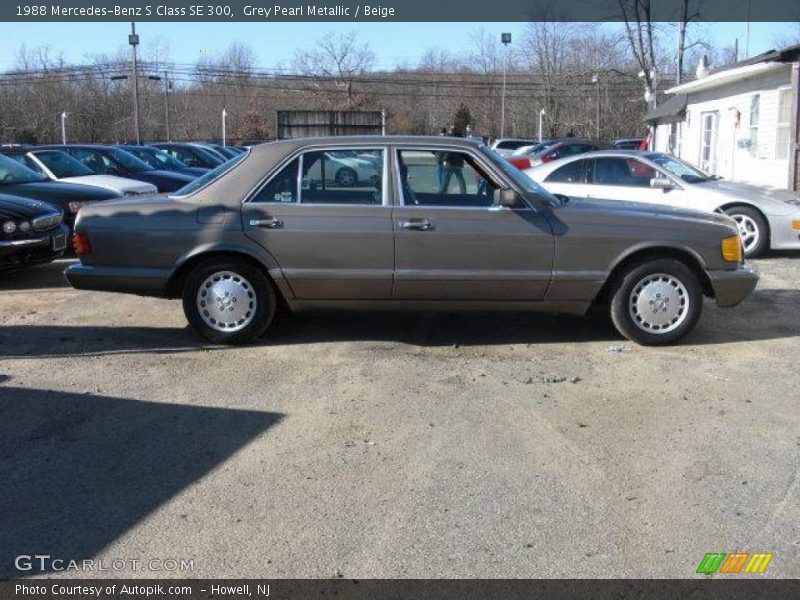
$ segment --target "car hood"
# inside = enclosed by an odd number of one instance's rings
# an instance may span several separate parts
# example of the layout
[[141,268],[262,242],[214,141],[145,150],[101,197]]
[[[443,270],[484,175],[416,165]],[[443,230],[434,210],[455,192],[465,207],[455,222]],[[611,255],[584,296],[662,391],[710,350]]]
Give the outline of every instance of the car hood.
[[726,180],[713,180],[691,185],[694,192],[701,193],[712,193],[721,197],[721,202],[728,202],[732,200],[746,201],[756,205],[768,214],[787,214],[800,211],[800,198],[794,193],[787,190],[753,185],[745,183]]
[[61,212],[58,208],[41,201],[24,198],[5,195],[0,195],[0,218],[21,218],[28,219],[54,212]]
[[148,183],[111,175],[96,174],[98,175],[91,175],[70,177],[59,179],[60,182],[84,185],[91,185],[112,190],[123,194],[130,193],[138,194],[153,193],[157,191],[155,186]]
[[585,211],[608,213],[610,215],[618,215],[621,219],[627,217],[634,218],[653,217],[668,220],[690,221],[696,224],[707,223],[711,225],[729,226],[736,230],[736,224],[731,218],[723,214],[666,205],[606,199],[600,199],[570,198],[569,201],[557,208],[556,211],[570,211],[574,212]]
[[98,201],[121,197],[120,194],[110,190],[91,186],[59,182],[30,182],[26,183],[4,184],[0,186],[0,193],[26,197],[51,202],[86,201]]

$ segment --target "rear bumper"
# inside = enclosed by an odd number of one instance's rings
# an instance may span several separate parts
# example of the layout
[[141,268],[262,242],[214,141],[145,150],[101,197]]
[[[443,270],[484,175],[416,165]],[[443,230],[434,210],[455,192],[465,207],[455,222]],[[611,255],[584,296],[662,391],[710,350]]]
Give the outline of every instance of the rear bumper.
[[166,293],[167,284],[172,274],[172,270],[168,269],[137,268],[125,267],[102,267],[79,264],[70,265],[64,272],[67,281],[76,289],[126,293],[147,296],[163,297]]
[[754,290],[759,279],[758,273],[754,266],[746,262],[735,270],[713,271],[707,271],[715,296],[717,305],[721,307],[732,307],[738,305]]

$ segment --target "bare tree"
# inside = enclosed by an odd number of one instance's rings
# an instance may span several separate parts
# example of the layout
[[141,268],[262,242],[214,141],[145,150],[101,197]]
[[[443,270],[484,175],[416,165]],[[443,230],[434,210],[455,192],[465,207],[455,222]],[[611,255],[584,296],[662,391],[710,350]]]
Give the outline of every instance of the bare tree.
[[630,50],[634,59],[641,71],[646,89],[654,90],[654,74],[657,63],[656,48],[657,29],[653,18],[651,0],[617,0]]
[[358,77],[370,69],[374,60],[374,54],[367,44],[359,44],[357,31],[353,31],[347,34],[328,34],[318,41],[313,49],[297,51],[292,62],[293,71],[307,80],[309,91],[320,97],[327,108],[335,110],[353,110],[364,106],[368,99],[365,94],[356,92],[354,85]]

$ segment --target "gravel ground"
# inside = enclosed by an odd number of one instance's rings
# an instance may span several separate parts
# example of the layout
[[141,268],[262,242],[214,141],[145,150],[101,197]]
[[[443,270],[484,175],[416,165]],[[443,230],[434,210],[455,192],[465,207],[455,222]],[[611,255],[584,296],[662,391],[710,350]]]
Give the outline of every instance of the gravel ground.
[[39,553],[66,559],[192,559],[194,572],[156,571],[127,564],[123,572],[65,573],[75,575],[250,577],[691,577],[705,552],[762,551],[775,553],[764,577],[800,577],[800,423],[798,405],[800,398],[800,256],[776,255],[757,262],[763,278],[753,297],[736,309],[718,309],[708,301],[698,329],[680,347],[642,348],[619,338],[605,320],[516,315],[342,314],[285,316],[262,345],[240,348],[206,346],[187,328],[179,302],[71,290],[61,281],[62,262],[3,278],[0,319],[0,577],[16,575],[14,556]]

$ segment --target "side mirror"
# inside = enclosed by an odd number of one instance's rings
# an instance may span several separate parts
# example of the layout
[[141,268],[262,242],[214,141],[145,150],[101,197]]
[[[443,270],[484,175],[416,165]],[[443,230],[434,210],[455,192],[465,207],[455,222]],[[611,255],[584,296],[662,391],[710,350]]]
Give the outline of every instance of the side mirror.
[[665,192],[667,192],[674,189],[674,185],[669,179],[665,178],[651,178],[650,181],[650,188],[661,189]]
[[510,188],[502,188],[495,191],[494,196],[494,205],[507,208],[518,208],[523,204],[516,191]]

